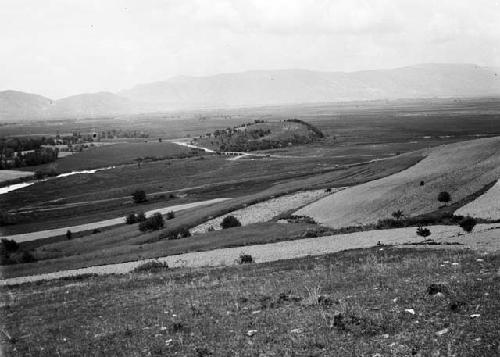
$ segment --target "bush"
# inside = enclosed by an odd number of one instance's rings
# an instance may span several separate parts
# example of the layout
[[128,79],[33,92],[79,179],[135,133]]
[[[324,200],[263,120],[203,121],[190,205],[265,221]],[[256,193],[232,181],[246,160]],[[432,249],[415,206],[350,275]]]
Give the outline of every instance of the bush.
[[431,235],[431,233],[429,229],[421,226],[417,228],[416,233],[419,236],[423,237],[427,237]]
[[466,216],[459,222],[459,226],[466,232],[468,233],[472,232],[472,231],[474,227],[477,223],[477,220],[474,218],[470,216]]
[[438,201],[441,202],[446,203],[450,201],[451,201],[451,196],[447,191],[443,191],[438,194]]
[[132,273],[133,272],[137,273],[140,272],[154,273],[163,271],[168,269],[169,268],[167,263],[165,262],[161,262],[157,260],[155,260],[140,265],[133,269]]
[[222,229],[225,229],[235,227],[240,227],[241,225],[240,221],[235,217],[231,215],[227,216],[226,216],[220,224]]
[[126,224],[133,224],[138,222],[137,219],[137,217],[135,213],[131,213],[126,216]]
[[181,228],[176,228],[168,231],[168,232],[163,233],[160,235],[160,239],[176,240],[177,239],[187,238],[191,236],[190,232],[187,228],[183,227],[179,227]]
[[167,220],[171,220],[171,219],[175,218],[175,213],[172,211],[171,211],[166,214],[166,218]]
[[158,230],[164,227],[164,221],[163,217],[160,213],[156,213],[139,224],[139,229],[144,232],[147,231]]
[[136,222],[142,222],[146,221],[146,217],[144,213],[145,212],[139,212],[136,217]]
[[134,202],[138,204],[141,203],[147,202],[147,199],[146,194],[144,190],[137,190],[132,194]]
[[66,235],[66,239],[69,240],[72,238],[72,232],[69,230],[67,230]]
[[254,262],[253,257],[249,254],[247,254],[241,253],[239,257],[238,262],[240,264],[245,264],[252,263]]

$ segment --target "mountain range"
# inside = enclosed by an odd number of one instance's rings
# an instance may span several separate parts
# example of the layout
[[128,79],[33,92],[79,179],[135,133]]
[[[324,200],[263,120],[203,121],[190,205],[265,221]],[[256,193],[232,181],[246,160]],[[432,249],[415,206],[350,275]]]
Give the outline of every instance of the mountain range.
[[295,69],[285,70],[251,71],[202,77],[181,76],[158,82],[143,84],[116,93],[104,92],[77,95],[56,100],[49,99],[39,95],[9,90],[0,92],[0,120],[11,121],[26,119],[67,118],[82,118],[186,109],[241,107],[288,104],[315,103],[403,98],[416,99],[420,98],[471,97],[493,97],[500,96],[500,69],[469,64],[422,64],[394,69],[351,72],[325,72]]

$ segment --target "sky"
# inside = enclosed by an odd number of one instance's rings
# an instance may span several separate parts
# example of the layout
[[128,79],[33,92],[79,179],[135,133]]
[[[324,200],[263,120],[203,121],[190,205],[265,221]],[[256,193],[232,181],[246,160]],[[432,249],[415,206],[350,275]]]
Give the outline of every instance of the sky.
[[164,80],[177,75],[201,76],[250,70],[298,68],[327,71],[351,71],[399,67],[422,63],[474,63],[480,65],[500,67],[500,0],[236,0],[0,0],[0,90],[13,89],[39,94],[55,99],[84,92],[113,91],[130,88],[137,84]]

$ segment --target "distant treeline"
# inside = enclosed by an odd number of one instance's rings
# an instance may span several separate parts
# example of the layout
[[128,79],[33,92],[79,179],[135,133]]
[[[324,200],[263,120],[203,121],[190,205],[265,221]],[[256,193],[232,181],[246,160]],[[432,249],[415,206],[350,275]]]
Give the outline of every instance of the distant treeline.
[[14,138],[4,138],[0,139],[0,169],[8,169],[19,168],[25,166],[34,166],[52,162],[56,160],[58,156],[58,151],[54,149],[41,147],[46,145],[50,146],[55,144],[54,138],[38,137],[16,137]]

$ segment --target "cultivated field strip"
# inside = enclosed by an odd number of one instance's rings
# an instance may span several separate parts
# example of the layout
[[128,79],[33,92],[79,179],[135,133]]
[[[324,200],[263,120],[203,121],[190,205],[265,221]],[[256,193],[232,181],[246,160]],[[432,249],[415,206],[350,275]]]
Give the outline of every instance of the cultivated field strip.
[[301,191],[260,202],[215,218],[199,225],[189,231],[193,234],[200,234],[205,233],[211,229],[217,230],[222,228],[220,225],[224,218],[230,215],[235,216],[244,227],[249,224],[266,222],[288,211],[293,210],[317,200],[339,190],[334,188],[330,193],[321,188],[321,190]]
[[[126,216],[89,223],[68,227],[63,227],[49,230],[45,230],[27,233],[4,236],[2,238],[15,240],[17,242],[23,242],[52,237],[65,234],[69,229],[72,233],[108,227],[125,223]],[[178,211],[216,203],[228,200],[228,198],[218,198],[210,200],[177,205],[170,206],[145,212],[146,216],[149,216],[155,213],[165,214],[171,211]]]
[[459,215],[464,216],[469,215],[474,217],[492,220],[496,220],[500,219],[500,180],[498,180],[497,183],[486,192],[475,200],[467,204],[456,211],[454,215]]
[[489,138],[473,140],[442,146],[431,150],[427,157],[412,167],[393,175],[348,188],[334,195],[323,198],[299,210],[296,214],[310,216],[320,223],[335,228],[373,223],[380,219],[391,218],[391,213],[401,209],[405,215],[419,215],[437,210],[443,203],[437,200],[438,192],[447,191],[451,194],[452,202],[456,202],[480,190],[486,185],[500,177],[500,137]]
[[[170,268],[217,266],[229,266],[237,264],[238,257],[241,253],[250,254],[257,263],[262,263],[286,259],[327,254],[350,249],[369,248],[378,244],[397,245],[408,243],[420,242],[424,239],[418,236],[414,227],[386,230],[378,230],[336,235],[259,245],[252,245],[241,247],[217,249],[203,252],[195,252],[163,257],[155,260],[167,263]],[[444,246],[476,249],[483,252],[494,252],[500,250],[500,240],[497,239],[500,228],[500,224],[478,224],[472,234],[464,234],[461,228],[457,226],[446,226],[440,225],[427,227],[432,231],[432,239],[437,242],[455,242],[463,245]],[[137,267],[154,259],[147,259],[131,262],[90,267],[29,276],[19,277],[0,280],[0,286],[18,284],[43,280],[49,280],[86,274],[127,274]]]

